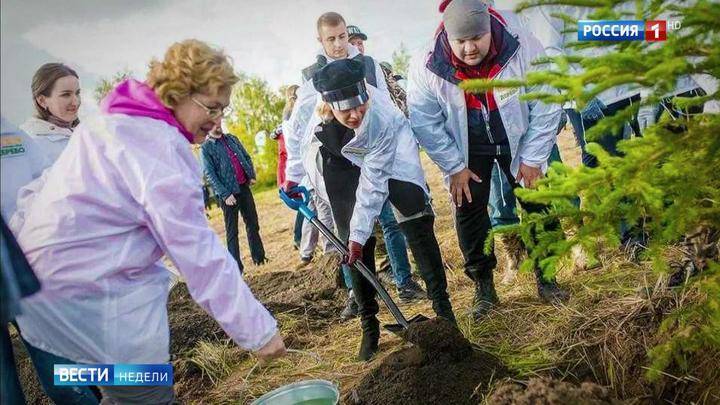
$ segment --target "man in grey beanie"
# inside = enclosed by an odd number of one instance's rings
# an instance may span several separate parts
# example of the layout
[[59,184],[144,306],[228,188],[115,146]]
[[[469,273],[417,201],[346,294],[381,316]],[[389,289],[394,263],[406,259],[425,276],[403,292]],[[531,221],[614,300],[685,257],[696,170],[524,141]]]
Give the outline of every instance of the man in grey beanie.
[[[494,254],[484,254],[484,246],[490,227],[487,209],[492,168],[496,164],[510,180],[513,188],[532,187],[547,169],[547,161],[556,138],[556,132],[561,112],[560,106],[519,99],[523,93],[555,91],[546,85],[511,89],[496,88],[481,94],[466,93],[458,86],[462,81],[470,79],[519,79],[536,68],[531,62],[544,55],[543,49],[535,37],[522,27],[519,18],[514,13],[498,12],[479,0],[453,0],[442,2],[443,23],[430,47],[414,58],[409,71],[408,102],[411,125],[420,144],[442,171],[455,206],[455,219],[460,247],[465,261],[465,273],[476,283],[473,314],[476,319],[483,317],[498,301],[493,282],[493,272],[497,263]],[[568,293],[559,288],[554,278],[546,279],[539,268],[535,270],[539,297],[545,301],[554,302],[568,299]],[[548,207],[538,204],[524,203],[523,208],[529,212],[540,212]]]

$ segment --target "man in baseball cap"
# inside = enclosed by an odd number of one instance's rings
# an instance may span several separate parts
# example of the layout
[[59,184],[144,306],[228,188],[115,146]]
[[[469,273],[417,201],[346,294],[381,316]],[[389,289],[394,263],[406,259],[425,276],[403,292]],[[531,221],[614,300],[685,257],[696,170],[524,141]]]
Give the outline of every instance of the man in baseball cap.
[[361,54],[365,53],[364,45],[364,41],[368,39],[367,35],[362,32],[358,26],[352,25],[348,25],[347,28],[349,42],[357,48]]

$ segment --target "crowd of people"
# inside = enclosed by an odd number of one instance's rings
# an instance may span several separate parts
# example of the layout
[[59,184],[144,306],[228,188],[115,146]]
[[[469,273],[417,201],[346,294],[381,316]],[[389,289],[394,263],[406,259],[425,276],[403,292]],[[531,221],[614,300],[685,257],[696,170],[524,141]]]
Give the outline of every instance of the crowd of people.
[[[222,121],[229,111],[231,89],[238,79],[225,53],[195,39],[172,44],[162,59],[151,61],[145,81],[126,79],[101,101],[100,113],[79,122],[80,82],[77,73],[65,64],[49,63],[37,70],[31,85],[35,114],[18,129],[2,120],[2,224],[3,370],[14,370],[8,323],[14,322],[46,393],[56,403],[173,403],[173,387],[70,387],[53,385],[53,364],[153,364],[169,362],[167,304],[170,275],[160,259],[166,254],[186,283],[191,295],[222,327],[237,344],[267,360],[284,355],[286,350],[274,316],[256,299],[244,281],[238,234],[239,215],[245,224],[251,258],[257,266],[267,262],[251,187],[257,179],[251,156],[238,138],[223,130]],[[494,279],[497,257],[483,248],[492,227],[518,222],[514,189],[534,187],[552,161],[558,160],[557,135],[569,120],[586,166],[598,165],[595,157],[586,152],[584,133],[601,119],[641,100],[642,89],[626,85],[606,89],[583,109],[521,98],[524,93],[557,91],[543,85],[469,93],[458,86],[466,79],[514,79],[543,67],[532,63],[542,56],[595,52],[566,47],[573,40],[557,10],[582,20],[591,9],[567,6],[538,6],[519,14],[498,10],[479,0],[444,0],[438,7],[443,19],[427,46],[413,56],[407,79],[392,73],[392,67],[366,54],[367,34],[335,12],[323,13],[316,22],[319,49],[300,73],[301,84],[287,87],[282,123],[270,136],[279,143],[278,185],[293,197],[301,184],[311,191],[311,206],[322,222],[348,244],[349,254],[342,258],[299,213],[292,230],[301,268],[315,260],[316,250],[338,259],[333,263],[349,292],[342,319],[359,318],[362,339],[357,358],[366,362],[377,353],[380,334],[375,290],[353,265],[359,260],[375,273],[376,251],[383,239],[389,265],[385,269],[402,302],[429,299],[436,314],[456,324],[442,256],[435,233],[433,202],[419,155],[421,147],[442,172],[452,203],[457,236],[466,274],[475,286],[471,318],[481,322],[498,302]],[[672,104],[671,95],[700,96],[706,92],[692,77],[685,77],[660,105],[644,107],[620,131],[606,134],[598,141],[608,152],[618,154],[617,141],[638,135],[665,110],[676,117],[701,111],[683,111]],[[203,201],[203,176],[207,179],[222,210],[226,233],[226,247],[208,224]],[[538,297],[549,304],[569,300],[569,292],[539,270],[535,269]],[[22,395],[14,375],[3,373],[3,404],[21,401]],[[510,251],[509,267],[516,267],[524,246],[516,238],[503,241]],[[526,212],[543,212],[547,206],[519,201]],[[628,228],[625,243],[642,243],[642,236]],[[425,288],[414,280],[408,247]],[[189,149],[192,143],[200,144],[200,162]]]

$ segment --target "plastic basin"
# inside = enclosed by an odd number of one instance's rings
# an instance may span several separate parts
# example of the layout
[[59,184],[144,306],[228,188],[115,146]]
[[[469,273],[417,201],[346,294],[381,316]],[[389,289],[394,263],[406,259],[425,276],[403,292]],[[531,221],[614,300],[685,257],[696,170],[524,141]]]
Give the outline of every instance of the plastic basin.
[[336,405],[339,400],[339,392],[337,386],[329,381],[321,380],[307,380],[293,383],[276,389],[264,395],[252,402],[252,405]]

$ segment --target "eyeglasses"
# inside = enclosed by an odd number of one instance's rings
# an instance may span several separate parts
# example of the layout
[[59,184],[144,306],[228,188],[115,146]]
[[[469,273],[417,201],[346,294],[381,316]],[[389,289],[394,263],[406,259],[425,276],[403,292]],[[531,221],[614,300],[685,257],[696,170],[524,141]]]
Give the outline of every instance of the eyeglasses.
[[211,108],[205,105],[193,97],[190,97],[192,101],[199,106],[204,109],[208,116],[213,120],[222,117],[228,117],[233,113],[232,107],[228,106],[221,108]]

